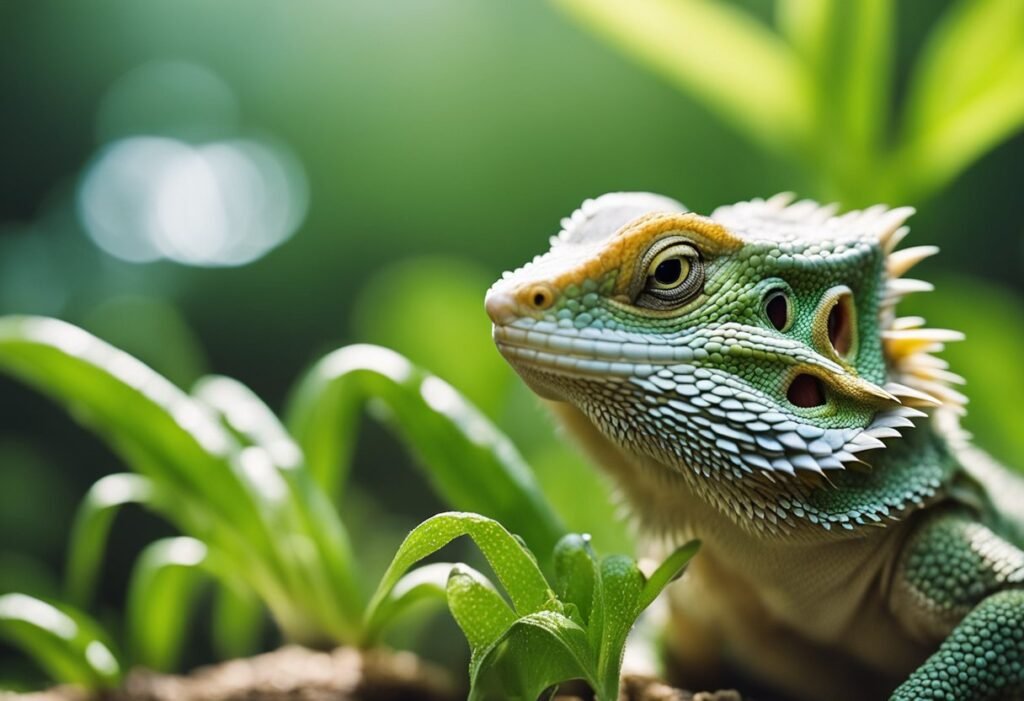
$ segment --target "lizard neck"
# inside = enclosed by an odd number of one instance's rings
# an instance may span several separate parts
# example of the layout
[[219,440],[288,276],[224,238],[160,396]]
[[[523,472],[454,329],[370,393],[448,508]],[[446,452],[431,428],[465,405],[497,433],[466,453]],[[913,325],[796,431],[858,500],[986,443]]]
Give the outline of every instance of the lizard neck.
[[831,475],[831,482],[811,486],[799,480],[769,480],[753,474],[749,480],[717,480],[689,469],[672,469],[652,457],[628,451],[607,438],[583,412],[566,402],[549,402],[553,411],[588,453],[615,480],[644,532],[673,539],[692,537],[751,541],[761,547],[773,542],[783,545],[825,542],[864,537],[902,520],[927,504],[943,498],[956,469],[956,461],[943,435],[958,435],[946,425],[952,418],[940,413],[872,457],[873,468],[864,472],[838,471]]

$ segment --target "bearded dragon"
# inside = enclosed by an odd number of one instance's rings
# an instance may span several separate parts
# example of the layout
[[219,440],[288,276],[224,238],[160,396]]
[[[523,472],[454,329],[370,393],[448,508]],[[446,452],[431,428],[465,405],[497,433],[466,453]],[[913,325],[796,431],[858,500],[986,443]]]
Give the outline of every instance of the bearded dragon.
[[932,286],[903,276],[913,265],[938,251],[933,245],[898,249],[913,209],[877,207],[836,215],[836,208],[781,195],[722,207],[705,217],[671,199],[648,193],[612,193],[589,201],[564,221],[548,252],[494,283],[485,302],[500,353],[614,480],[645,532],[675,541],[699,537],[704,547],[674,592],[674,637],[684,671],[728,664],[765,687],[799,699],[1024,699],[1024,482],[972,445],[958,424],[966,399],[952,385],[961,382],[934,353],[961,334],[926,328],[922,318],[896,316],[895,305],[905,296]]

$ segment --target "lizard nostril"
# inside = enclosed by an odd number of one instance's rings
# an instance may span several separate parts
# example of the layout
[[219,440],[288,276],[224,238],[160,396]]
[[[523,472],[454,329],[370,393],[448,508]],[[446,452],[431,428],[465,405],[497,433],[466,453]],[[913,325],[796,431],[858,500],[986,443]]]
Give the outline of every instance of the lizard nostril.
[[821,380],[813,375],[803,373],[796,376],[792,381],[787,392],[787,398],[793,405],[803,408],[812,408],[825,404],[825,393]]
[[845,365],[852,363],[857,351],[857,313],[852,290],[843,284],[829,290],[824,294],[814,314],[812,329],[812,338],[815,348],[821,353]]
[[776,291],[770,294],[767,298],[765,304],[765,313],[774,328],[780,331],[784,331],[788,328],[790,320],[789,301],[785,293]]
[[827,330],[829,341],[840,357],[846,357],[850,352],[852,345],[852,313],[851,309],[852,301],[850,295],[842,295],[830,310],[827,320]]

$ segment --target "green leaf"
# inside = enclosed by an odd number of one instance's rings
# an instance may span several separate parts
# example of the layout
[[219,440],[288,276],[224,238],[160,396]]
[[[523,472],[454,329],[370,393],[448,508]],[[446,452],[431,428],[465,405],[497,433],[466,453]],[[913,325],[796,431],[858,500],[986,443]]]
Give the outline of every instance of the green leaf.
[[942,19],[931,35],[912,74],[901,147],[893,158],[893,180],[914,197],[926,196],[944,185],[989,149],[1024,127],[1024,20],[1024,4],[1016,0],[960,0]]
[[56,319],[13,316],[0,318],[0,371],[6,371],[65,404],[76,418],[94,428],[137,471],[166,486],[182,499],[169,514],[180,529],[201,536],[204,540],[230,541],[232,551],[244,557],[252,570],[273,569],[277,564],[272,555],[271,536],[235,460],[240,446],[208,410],[144,364],[78,328]]
[[121,676],[121,665],[98,626],[84,614],[66,606],[58,605],[19,593],[10,593],[0,596],[0,635],[27,653],[57,682],[77,684],[90,689],[110,688],[117,685]]
[[127,504],[139,504],[148,505],[154,497],[154,486],[150,478],[130,473],[120,473],[105,476],[96,482],[88,491],[79,506],[70,532],[66,581],[66,589],[69,599],[77,606],[86,607],[91,603],[102,562],[111,525],[120,508]]
[[[602,698],[613,699],[617,697],[620,671],[627,637],[641,611],[638,607],[646,580],[633,559],[622,555],[613,555],[603,558],[600,564],[600,573],[603,620],[597,639],[597,664],[599,679],[598,693]],[[590,639],[592,646],[595,640],[594,630],[590,630]]]
[[376,609],[381,606],[401,577],[413,564],[439,550],[457,537],[468,535],[482,552],[510,597],[517,613],[521,615],[543,610],[558,610],[559,606],[554,593],[549,587],[534,558],[518,539],[497,522],[477,514],[450,512],[431,517],[412,530],[400,546],[391,564],[385,573],[368,608],[367,620],[372,621],[377,616]]
[[213,644],[219,659],[231,659],[250,656],[260,651],[265,629],[265,606],[254,591],[240,584],[231,586],[222,583],[216,590],[216,594],[213,604],[212,627]]
[[679,577],[689,562],[699,549],[701,544],[699,540],[693,540],[681,546],[665,559],[646,581],[637,604],[638,608],[636,613],[637,617],[650,606],[667,585]]
[[[500,638],[473,660],[470,669],[471,690],[469,696],[470,701],[485,700],[535,701],[544,690],[556,684],[575,679],[583,679],[598,689],[597,681],[593,676],[594,662],[588,645],[586,632],[577,624],[562,614],[552,611],[540,611],[520,618],[513,623]],[[598,695],[599,701],[615,701],[618,691],[616,687],[614,695]]]
[[207,545],[191,537],[176,537],[154,541],[139,555],[129,583],[126,619],[129,647],[135,661],[158,671],[174,671],[179,659],[188,621],[192,619],[191,612],[198,586],[209,578]]
[[306,455],[312,473],[327,492],[337,494],[347,472],[357,412],[371,397],[377,406],[387,407],[389,422],[424,468],[432,486],[450,506],[496,518],[520,534],[535,552],[549,554],[565,529],[544,499],[529,468],[511,442],[494,427],[492,423],[447,383],[418,369],[394,351],[367,345],[354,345],[333,352],[317,363],[298,385],[290,404],[288,424]]
[[451,569],[446,588],[447,599],[450,611],[466,637],[474,656],[493,645],[508,629],[516,619],[515,613],[489,580],[477,571],[465,565],[458,565]]
[[[362,615],[364,600],[354,568],[355,559],[347,530],[327,496],[310,477],[302,451],[269,407],[247,386],[231,378],[220,376],[208,376],[201,379],[193,390],[194,396],[212,409],[246,446],[239,459],[243,470],[263,496],[264,512],[277,535],[273,542],[279,559],[284,563],[292,598],[305,602],[299,606],[312,610],[323,622],[323,627],[342,640],[351,641],[356,635],[357,622]],[[295,547],[296,543],[313,544],[316,548]]]
[[267,451],[275,465],[282,469],[296,469],[303,463],[303,456],[299,447],[270,408],[248,387],[235,379],[223,376],[211,375],[202,378],[193,386],[192,395],[212,409],[223,418],[226,425],[240,437],[245,444],[257,446]]
[[775,151],[805,147],[812,133],[810,117],[813,113],[812,93],[805,73],[795,52],[775,34],[739,9],[728,4],[709,0],[633,0],[627,3],[616,0],[554,0],[556,4],[584,25],[607,39],[629,55],[704,102],[726,120]]
[[[357,639],[362,599],[349,569],[341,525],[328,500],[302,470],[279,471],[268,451],[258,446],[243,446],[208,405],[188,395],[136,359],[73,326],[54,319],[12,316],[0,318],[0,371],[6,371],[63,402],[77,418],[96,429],[129,464],[175,498],[161,513],[182,531],[217,549],[228,570],[241,571],[267,604],[288,638],[313,644],[332,638],[343,642]],[[299,476],[289,482],[283,474]]]
[[589,535],[569,534],[562,538],[556,546],[554,556],[554,570],[557,595],[562,602],[575,605],[585,624],[589,621],[594,600],[595,582],[598,576],[598,563],[591,547]]
[[369,620],[366,626],[368,638],[375,639],[388,624],[410,608],[421,602],[432,600],[444,602],[450,574],[454,565],[446,562],[439,562],[419,567],[402,576],[375,609],[372,620]]
[[856,2],[844,2],[840,0],[785,0],[776,5],[780,26],[800,54],[814,87],[814,122],[816,126],[815,162],[829,177],[833,191],[827,196],[838,197],[846,207],[871,204],[872,169],[877,168],[879,152],[887,131],[889,111],[893,13],[892,0],[860,0]]

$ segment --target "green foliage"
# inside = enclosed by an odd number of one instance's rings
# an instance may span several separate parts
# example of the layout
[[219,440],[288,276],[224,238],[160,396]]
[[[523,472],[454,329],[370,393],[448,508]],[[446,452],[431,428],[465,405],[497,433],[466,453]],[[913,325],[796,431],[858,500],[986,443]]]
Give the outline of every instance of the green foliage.
[[[300,380],[291,408],[295,439],[273,413],[249,388],[227,377],[203,377],[190,396],[134,358],[75,327],[53,319],[3,316],[0,320],[0,369],[51,395],[108,442],[135,472],[105,476],[95,484],[81,504],[72,531],[66,583],[68,596],[80,606],[89,606],[115,516],[123,506],[134,503],[166,519],[183,535],[152,543],[139,556],[128,588],[127,637],[133,660],[161,670],[175,667],[186,633],[186,623],[200,587],[209,580],[217,584],[213,635],[219,649],[234,655],[250,649],[266,608],[287,639],[308,644],[358,643],[369,638],[364,625],[364,588],[343,523],[327,489],[341,491],[361,405],[372,399],[388,409],[388,423],[408,441],[436,488],[454,507],[471,508],[505,519],[535,547],[551,547],[563,531],[556,516],[544,502],[523,459],[491,423],[449,385],[420,370],[396,353],[374,346],[353,346],[329,355]],[[429,580],[408,583],[395,602],[391,616],[432,592]],[[79,674],[76,680],[95,686],[97,681]],[[25,646],[39,656],[44,645]]]
[[121,666],[111,647],[97,625],[84,614],[70,607],[53,603],[18,593],[0,595],[0,636],[29,654],[57,681],[75,684],[90,688],[105,688],[115,686],[121,677]]
[[912,72],[906,102],[894,110],[892,96],[894,3],[890,0],[777,0],[777,32],[735,7],[717,0],[637,0],[628,4],[607,0],[554,0],[556,4],[638,61],[671,80],[763,146],[797,160],[822,188],[819,196],[838,199],[844,206],[859,206],[881,201],[916,201],[936,193],[985,152],[1024,127],[1024,5],[1017,0],[958,0],[934,29]]
[[[440,569],[449,569],[445,594],[450,609],[471,646],[470,699],[517,699],[533,701],[546,689],[573,679],[585,680],[603,700],[617,699],[622,658],[628,633],[640,615],[671,580],[678,576],[696,551],[699,543],[692,542],[679,548],[647,579],[631,558],[617,555],[598,558],[590,547],[589,536],[567,534],[555,545],[553,586],[537,567],[535,558],[522,541],[493,520],[472,513],[446,513],[435,516],[414,529],[400,547],[368,608],[371,630],[391,612],[402,582],[429,568],[433,594],[438,595],[437,577]],[[416,563],[465,534],[480,548],[510,601],[505,600],[488,578],[465,565],[429,565],[405,574]]]
[[342,445],[352,446],[351,433],[356,427],[355,414],[371,398],[419,461],[426,466],[429,479],[448,504],[490,514],[518,532],[536,547],[550,549],[564,530],[537,489],[529,469],[513,445],[482,414],[447,383],[416,368],[401,355],[376,346],[354,345],[333,352],[317,363],[298,386],[289,411],[289,427],[304,447],[312,472],[327,492],[338,491],[347,469],[349,454]]

